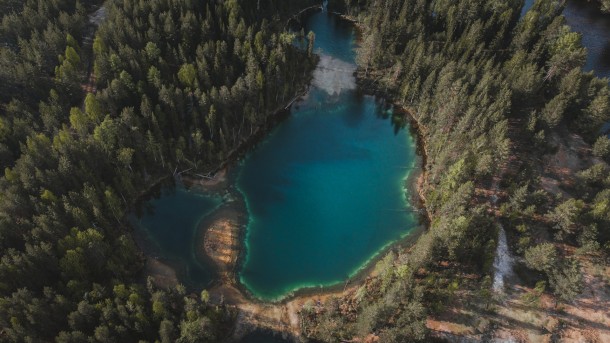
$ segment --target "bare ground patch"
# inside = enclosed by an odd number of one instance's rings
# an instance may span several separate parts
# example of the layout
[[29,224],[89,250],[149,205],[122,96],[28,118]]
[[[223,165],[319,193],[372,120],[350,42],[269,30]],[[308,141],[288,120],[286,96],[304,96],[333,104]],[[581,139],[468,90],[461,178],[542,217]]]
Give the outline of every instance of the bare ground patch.
[[153,280],[154,285],[159,288],[164,289],[173,288],[179,284],[179,281],[175,269],[168,265],[164,263],[153,257],[147,257],[144,268],[144,275],[151,276]]
[[222,207],[205,220],[200,229],[203,233],[200,237],[197,249],[198,252],[204,252],[217,266],[222,280],[227,281],[231,279],[231,274],[235,271],[241,249],[241,232],[246,220],[245,213],[230,204]]
[[315,304],[322,304],[330,297],[335,296],[339,297],[346,294],[355,292],[356,287],[349,288],[344,291],[332,292],[325,292],[320,294],[304,295],[282,303],[265,303],[256,301],[246,298],[242,292],[236,286],[226,283],[224,283],[209,290],[211,303],[223,303],[233,307],[238,311],[237,321],[233,335],[233,339],[237,340],[254,330],[262,328],[276,332],[286,338],[298,338],[301,334],[301,320],[299,314],[305,303],[311,301]]
[[541,166],[542,171],[540,181],[541,187],[546,191],[552,194],[570,198],[570,194],[565,190],[574,187],[576,180],[576,175],[579,171],[593,164],[590,155],[590,148],[586,142],[579,136],[575,134],[567,134],[563,136],[556,134],[551,138],[552,144],[557,146],[557,151],[553,154],[548,154],[543,156]]

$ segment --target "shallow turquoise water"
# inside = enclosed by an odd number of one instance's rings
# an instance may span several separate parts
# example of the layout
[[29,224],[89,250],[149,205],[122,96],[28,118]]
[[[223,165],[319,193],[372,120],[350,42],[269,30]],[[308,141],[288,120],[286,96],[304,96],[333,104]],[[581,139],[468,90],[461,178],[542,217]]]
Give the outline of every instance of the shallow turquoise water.
[[[242,162],[235,172],[235,186],[244,196],[249,218],[244,244],[245,254],[239,274],[242,284],[256,297],[267,300],[278,299],[300,288],[341,283],[351,276],[388,245],[406,235],[416,224],[416,217],[410,209],[405,188],[406,178],[415,164],[415,145],[407,128],[397,128],[390,119],[391,110],[371,97],[358,95],[353,73],[355,69],[355,33],[352,25],[326,13],[318,13],[309,18],[306,29],[316,32],[315,48],[321,59],[307,98],[293,106],[290,116],[273,130]],[[194,286],[206,287],[214,276],[212,270],[196,257],[194,245],[200,221],[220,206],[222,199],[216,196],[189,191],[179,186],[174,190],[165,189],[160,197],[147,202],[151,211],[132,217],[139,231],[145,235],[164,259],[177,262],[184,270],[182,281]]]
[[206,286],[214,279],[213,269],[197,257],[195,250],[196,238],[200,220],[215,210],[223,202],[221,197],[196,191],[188,190],[181,185],[173,187],[164,187],[161,191],[160,196],[152,199],[145,203],[139,216],[134,213],[130,218],[141,235],[145,236],[148,243],[153,245],[152,250],[160,253],[163,258],[178,265],[182,282],[194,286]]
[[299,288],[340,283],[353,274],[386,245],[406,235],[417,222],[407,203],[405,191],[405,179],[415,162],[415,145],[407,129],[396,129],[388,118],[388,112],[372,97],[358,95],[352,74],[354,66],[354,31],[350,25],[324,13],[318,13],[310,18],[306,31],[311,30],[316,34],[316,52],[322,56],[321,67],[315,74],[314,86],[306,99],[294,108],[289,118],[280,124],[243,162],[237,178],[237,185],[245,197],[249,213],[249,221],[246,237],[246,256],[240,274],[241,282],[256,296],[266,300],[277,299]]

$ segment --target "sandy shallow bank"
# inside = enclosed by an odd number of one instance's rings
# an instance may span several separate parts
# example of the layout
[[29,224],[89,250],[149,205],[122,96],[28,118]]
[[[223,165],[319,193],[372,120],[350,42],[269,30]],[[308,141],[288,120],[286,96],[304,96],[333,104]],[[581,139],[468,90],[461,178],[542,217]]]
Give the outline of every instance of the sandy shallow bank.
[[200,231],[196,249],[198,254],[204,254],[213,261],[218,269],[220,279],[222,283],[229,283],[231,284],[235,282],[239,258],[242,250],[242,242],[241,242],[247,221],[247,215],[244,210],[240,209],[238,204],[228,203],[220,208],[208,217],[204,219],[200,225]]

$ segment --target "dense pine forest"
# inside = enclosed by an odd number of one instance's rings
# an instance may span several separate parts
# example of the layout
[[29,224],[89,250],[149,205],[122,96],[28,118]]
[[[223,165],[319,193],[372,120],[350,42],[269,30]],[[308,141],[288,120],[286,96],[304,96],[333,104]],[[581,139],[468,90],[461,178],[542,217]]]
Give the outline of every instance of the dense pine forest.
[[[196,294],[182,286],[160,290],[150,279],[142,280],[143,255],[136,245],[126,216],[140,197],[159,182],[181,172],[206,174],[216,169],[271,121],[275,114],[306,89],[317,57],[293,44],[298,35],[287,30],[287,19],[319,0],[200,1],[188,0],[24,0],[0,0],[0,165],[4,172],[0,179],[0,342],[223,342],[230,334],[236,315],[234,308],[211,303],[207,290]],[[375,277],[368,278],[354,293],[302,307],[300,325],[305,338],[331,342],[370,337],[382,342],[427,341],[432,337],[425,319],[442,313],[459,292],[481,318],[490,315],[497,298],[492,289],[494,259],[500,231],[507,234],[518,276],[534,289],[527,300],[534,305],[544,293],[553,296],[555,307],[572,302],[583,290],[584,262],[605,266],[610,252],[610,144],[603,125],[610,120],[610,91],[607,80],[582,71],[586,56],[579,34],[571,31],[562,16],[563,2],[540,0],[520,19],[522,0],[330,0],[328,10],[341,13],[357,24],[362,34],[358,55],[358,78],[363,90],[389,98],[410,114],[393,120],[416,124],[426,159],[419,187],[430,226],[409,249],[394,249],[377,264]],[[581,148],[580,159],[567,181],[554,172],[548,159],[576,144]],[[89,19],[102,5],[105,17],[99,27]]]
[[0,180],[0,340],[9,342],[154,341],[208,342],[222,340],[234,313],[221,306],[208,306],[208,294],[192,295],[182,286],[171,290],[158,290],[151,284],[137,281],[143,263],[124,216],[141,194],[158,181],[182,170],[209,172],[270,119],[273,114],[304,88],[315,59],[292,46],[295,36],[285,31],[286,19],[313,1],[203,1],[157,0],[152,1],[112,0],[104,2],[106,17],[94,37],[86,37],[94,28],[88,17],[102,5],[101,1],[47,0],[1,0],[0,5],[2,24],[0,30],[0,160],[4,173]]
[[[422,135],[426,159],[424,180],[421,191],[431,222],[429,228],[411,249],[392,252],[377,265],[378,277],[368,281],[353,294],[328,301],[322,308],[310,307],[303,313],[306,334],[327,342],[353,337],[377,336],[380,342],[404,342],[430,339],[426,324],[427,316],[442,313],[461,290],[471,289],[467,296],[478,314],[491,313],[493,264],[500,225],[506,230],[511,248],[516,248],[517,272],[537,290],[529,295],[533,304],[545,292],[555,295],[556,305],[573,301],[583,289],[582,260],[605,266],[610,250],[610,141],[601,130],[610,117],[610,94],[607,80],[582,71],[586,55],[578,33],[571,32],[562,15],[563,3],[551,0],[540,0],[520,19],[522,1],[500,1],[348,0],[331,2],[329,8],[354,20],[363,32],[359,56],[361,84],[368,91],[390,97],[410,112]],[[565,137],[576,137],[586,148],[583,161],[572,182],[558,189],[548,186],[543,156],[566,149]]]

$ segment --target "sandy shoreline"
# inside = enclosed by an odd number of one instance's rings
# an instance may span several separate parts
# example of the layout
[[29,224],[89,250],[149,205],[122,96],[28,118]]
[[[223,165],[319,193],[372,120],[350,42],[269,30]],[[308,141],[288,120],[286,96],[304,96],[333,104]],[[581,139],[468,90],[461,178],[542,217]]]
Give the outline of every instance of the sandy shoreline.
[[235,200],[222,206],[207,218],[204,219],[200,225],[197,241],[197,253],[200,255],[205,255],[213,261],[217,268],[218,276],[222,283],[226,283],[233,284],[236,280],[236,275],[242,250],[242,245],[243,235],[247,221],[247,214],[244,208],[240,205],[241,200]]
[[181,181],[189,188],[193,187],[194,188],[199,189],[205,192],[215,193],[219,193],[227,189],[228,183],[228,172],[226,168],[225,168],[218,171],[210,176],[203,177],[195,175],[185,174],[180,176]]
[[[219,279],[209,290],[211,302],[217,304],[224,303],[238,310],[237,321],[232,340],[237,340],[257,328],[269,329],[288,338],[298,338],[301,334],[300,311],[306,302],[323,303],[330,297],[348,297],[354,294],[359,287],[376,277],[375,264],[390,251],[396,249],[402,250],[415,243],[429,220],[424,203],[424,193],[426,185],[426,151],[423,136],[416,120],[408,111],[404,111],[411,124],[412,133],[415,133],[418,157],[413,168],[405,182],[405,190],[410,196],[409,202],[418,210],[420,225],[412,230],[406,237],[391,243],[380,251],[358,270],[356,274],[344,283],[326,287],[314,287],[301,289],[288,295],[278,302],[262,302],[253,297],[239,282],[238,271],[242,262],[245,231],[248,219],[244,201],[240,193],[231,187],[227,167],[233,163],[255,143],[250,142],[244,147],[238,148],[213,176],[181,175],[182,181],[188,186],[202,189],[202,191],[228,195],[232,200],[225,203],[201,222],[197,239],[197,253],[201,259],[211,259],[218,269]],[[179,282],[174,268],[158,260],[149,257],[145,270],[146,274],[152,276],[157,284],[172,287]],[[356,74],[358,86],[367,94],[377,95],[373,89],[362,85],[361,75]],[[255,135],[253,142],[257,142],[257,138],[263,134],[264,129]]]
[[[375,269],[376,263],[391,250],[402,250],[413,244],[419,238],[419,233],[425,230],[427,220],[419,211],[420,225],[412,230],[406,237],[390,244],[373,257],[351,278],[344,283],[323,287],[313,287],[300,289],[276,302],[264,302],[257,299],[244,288],[238,280],[238,271],[243,260],[243,241],[248,218],[242,195],[230,186],[229,173],[225,168],[211,179],[194,179],[190,177],[182,177],[187,186],[199,188],[203,191],[225,194],[231,199],[221,206],[201,222],[197,239],[197,253],[200,258],[213,261],[218,270],[218,279],[209,290],[212,303],[223,303],[235,308],[239,312],[233,339],[237,340],[246,334],[258,328],[268,329],[287,337],[297,338],[301,333],[299,313],[305,302],[322,303],[331,296],[340,297],[348,297],[363,284],[376,276]],[[424,157],[419,155],[413,170],[405,181],[405,190],[410,196],[410,203],[417,208],[423,208],[423,201],[420,197],[425,183]],[[152,276],[159,287],[173,287],[179,282],[174,269],[160,260],[148,258],[146,273]],[[423,151],[418,140],[418,152]]]

